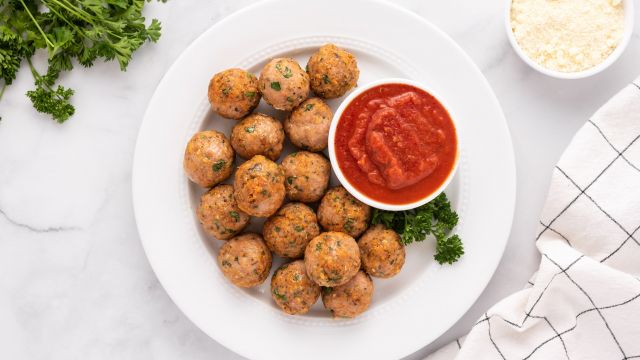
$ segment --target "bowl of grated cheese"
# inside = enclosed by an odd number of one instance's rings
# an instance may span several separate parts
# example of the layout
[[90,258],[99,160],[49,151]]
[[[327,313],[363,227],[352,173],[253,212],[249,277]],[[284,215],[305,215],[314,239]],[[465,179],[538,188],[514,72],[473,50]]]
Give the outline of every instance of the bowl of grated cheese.
[[627,46],[632,35],[634,24],[633,0],[507,0],[505,20],[508,39],[515,51],[529,66],[546,75],[562,79],[576,79],[585,78],[599,73],[607,68],[619,58]]

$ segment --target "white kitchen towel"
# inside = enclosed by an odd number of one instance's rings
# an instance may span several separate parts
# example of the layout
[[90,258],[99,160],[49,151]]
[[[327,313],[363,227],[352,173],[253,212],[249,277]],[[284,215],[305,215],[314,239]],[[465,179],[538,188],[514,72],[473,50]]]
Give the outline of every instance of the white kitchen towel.
[[479,319],[468,335],[429,356],[427,360],[510,359],[640,359],[640,101],[640,78],[615,96],[594,115],[576,135],[553,171],[549,194],[540,220],[537,247],[541,254],[540,268],[528,287],[496,304]]

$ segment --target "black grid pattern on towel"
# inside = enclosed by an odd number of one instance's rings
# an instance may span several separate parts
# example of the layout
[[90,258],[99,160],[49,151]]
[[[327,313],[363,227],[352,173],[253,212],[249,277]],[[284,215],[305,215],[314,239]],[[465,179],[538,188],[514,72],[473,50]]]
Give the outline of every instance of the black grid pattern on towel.
[[[500,321],[520,330],[530,318],[543,320],[549,329],[549,337],[532,348],[530,353],[524,359],[532,358],[542,348],[554,341],[560,343],[564,353],[557,353],[554,358],[572,359],[563,338],[579,327],[580,318],[587,314],[595,312],[600,320],[601,325],[609,335],[609,339],[602,339],[598,341],[611,341],[618,350],[618,354],[611,354],[611,359],[631,359],[640,358],[640,354],[628,354],[623,347],[604,314],[603,310],[621,307],[640,300],[640,292],[628,298],[613,304],[604,306],[595,303],[592,296],[585,289],[570,273],[572,267],[585,259],[585,255],[580,255],[572,262],[563,268],[559,263],[548,255],[543,253],[543,260],[547,261],[558,269],[542,289],[531,306],[525,310],[521,321],[517,321],[506,319],[499,315],[485,313],[483,318],[474,324],[474,329],[485,324],[488,338],[496,352],[496,359],[510,359],[507,352],[500,345],[500,338],[496,339],[491,326],[496,321]],[[587,191],[598,182],[616,162],[621,162],[626,166],[634,171],[640,172],[640,164],[634,164],[625,154],[637,141],[640,146],[640,133],[635,137],[622,149],[617,148],[596,122],[589,120],[588,124],[596,129],[602,139],[616,154],[583,189],[561,166],[556,166],[555,171],[571,183],[579,192],[547,223],[540,222],[542,229],[537,236],[536,241],[547,232],[554,233],[571,246],[573,240],[553,225],[582,197],[588,199],[602,214],[627,235],[626,239],[610,253],[598,260],[603,263],[619,252],[624,250],[625,245],[631,243],[640,246],[639,236],[640,224],[633,229],[627,229],[617,220],[595,199]],[[535,308],[544,296],[554,280],[562,276],[572,284],[578,294],[584,298],[591,306],[577,314],[572,325],[566,328],[560,328],[552,324],[552,320],[542,314],[534,314]],[[640,90],[640,85],[633,83],[634,87]],[[529,285],[536,286],[530,280]]]

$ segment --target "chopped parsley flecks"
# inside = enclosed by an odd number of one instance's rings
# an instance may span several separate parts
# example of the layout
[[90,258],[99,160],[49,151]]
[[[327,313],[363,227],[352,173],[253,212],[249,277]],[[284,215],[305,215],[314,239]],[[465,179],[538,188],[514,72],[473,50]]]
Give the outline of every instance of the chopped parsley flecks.
[[224,160],[219,160],[212,165],[212,169],[214,172],[218,172],[222,170],[225,166],[226,165],[226,161]]

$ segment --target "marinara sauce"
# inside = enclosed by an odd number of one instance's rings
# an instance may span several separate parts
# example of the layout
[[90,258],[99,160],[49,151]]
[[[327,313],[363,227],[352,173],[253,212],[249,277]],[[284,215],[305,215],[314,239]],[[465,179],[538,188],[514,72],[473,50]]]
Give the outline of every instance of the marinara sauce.
[[445,182],[455,165],[458,148],[456,130],[449,113],[437,99],[425,91],[413,86],[404,84],[383,84],[367,90],[358,96],[344,109],[336,128],[334,148],[338,164],[342,172],[351,185],[370,198],[387,204],[405,204],[415,202],[428,196],[434,192]]

